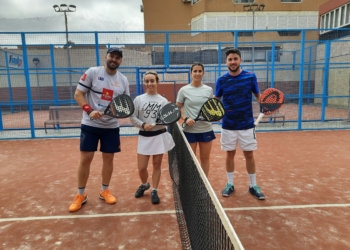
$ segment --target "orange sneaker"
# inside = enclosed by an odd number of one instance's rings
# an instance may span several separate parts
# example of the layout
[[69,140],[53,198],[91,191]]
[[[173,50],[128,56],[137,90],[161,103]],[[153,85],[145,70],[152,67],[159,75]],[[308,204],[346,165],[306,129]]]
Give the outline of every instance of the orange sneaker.
[[69,206],[69,210],[70,212],[74,212],[80,209],[84,203],[86,203],[88,199],[87,195],[84,192],[84,195],[77,194],[74,199],[73,203]]
[[100,191],[100,195],[99,197],[100,199],[105,200],[106,203],[111,204],[115,204],[116,202],[116,198],[111,194],[109,189],[106,189],[106,190],[102,192],[102,190]]

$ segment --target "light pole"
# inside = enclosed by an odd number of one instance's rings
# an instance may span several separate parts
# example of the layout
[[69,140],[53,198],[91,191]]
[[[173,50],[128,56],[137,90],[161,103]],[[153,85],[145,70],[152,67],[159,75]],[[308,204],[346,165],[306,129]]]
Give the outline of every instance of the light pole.
[[73,42],[69,41],[68,36],[68,29],[67,12],[74,12],[76,11],[76,7],[75,5],[71,5],[67,6],[66,4],[61,4],[60,6],[56,5],[53,6],[55,12],[62,12],[64,13],[65,21],[66,40],[66,45],[65,44],[64,48],[66,47],[67,49],[68,62],[69,74],[70,93],[70,95],[71,101],[73,98],[72,82],[71,69],[71,61],[69,47],[70,49],[70,44],[73,44]]
[[70,12],[74,12],[76,11],[76,7],[75,5],[71,5],[67,6],[66,4],[61,4],[60,6],[56,5],[53,6],[55,12],[63,12],[65,17],[65,23],[66,37],[66,41],[67,47],[70,42],[68,38],[68,27],[67,14],[65,13]]
[[[38,58],[33,58],[32,61],[36,66],[36,72],[37,84],[38,98],[40,103],[41,97],[40,90],[40,86],[38,74],[38,69],[37,67],[40,62],[40,59]],[[40,108],[41,110],[41,106],[40,104]]]
[[259,5],[255,3],[254,4],[246,5],[243,6],[243,10],[246,11],[252,11],[253,13],[253,26],[252,43],[252,71],[254,72],[255,54],[254,36],[255,24],[255,11],[263,11],[265,6],[265,4],[261,4]]

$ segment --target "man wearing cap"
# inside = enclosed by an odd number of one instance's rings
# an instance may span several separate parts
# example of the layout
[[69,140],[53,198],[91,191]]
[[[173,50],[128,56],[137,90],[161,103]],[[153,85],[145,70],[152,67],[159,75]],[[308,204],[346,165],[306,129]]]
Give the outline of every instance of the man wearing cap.
[[74,212],[80,209],[82,205],[87,202],[88,197],[85,192],[85,189],[89,175],[91,163],[95,153],[98,149],[98,144],[100,143],[99,149],[102,153],[103,164],[102,167],[102,185],[99,194],[99,198],[103,200],[108,204],[116,204],[116,199],[111,193],[108,187],[110,182],[113,170],[113,163],[114,153],[120,152],[120,147],[119,124],[118,119],[107,116],[103,116],[103,112],[113,98],[119,95],[124,94],[130,95],[129,88],[129,84],[127,78],[117,70],[122,62],[123,54],[119,48],[115,47],[109,48],[105,57],[105,66],[93,67],[89,68],[81,77],[74,95],[76,101],[83,110],[83,116],[81,124],[80,149],[80,161],[78,169],[78,192],[75,197],[73,202],[69,207],[69,212]]

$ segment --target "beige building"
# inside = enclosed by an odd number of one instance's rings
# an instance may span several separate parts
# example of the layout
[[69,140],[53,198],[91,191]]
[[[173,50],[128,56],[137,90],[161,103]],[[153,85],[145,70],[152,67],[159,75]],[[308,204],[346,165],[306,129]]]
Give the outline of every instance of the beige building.
[[[317,29],[319,25],[319,7],[329,0],[222,0],[165,0],[161,1],[155,0],[144,0],[140,10],[144,13],[144,27],[145,31],[195,31],[238,30],[242,31],[249,30],[304,29]],[[214,41],[232,39],[232,34],[227,34],[220,36],[212,35],[207,35],[192,33],[188,33],[174,38],[173,41],[183,41],[189,38],[193,41],[213,40]],[[256,39],[261,41],[274,39],[277,40],[290,40],[290,36],[296,36],[301,34],[290,32],[285,32],[278,34],[274,33],[272,38],[270,33],[261,33],[257,35]],[[154,42],[155,36],[146,36],[146,42]],[[249,33],[239,32],[239,36],[249,36]],[[253,5],[251,8],[244,5]],[[250,40],[247,38],[242,40],[245,41]]]
[[144,0],[140,10],[144,12],[144,27],[145,31],[158,30],[224,30],[229,29],[252,30],[252,25],[251,14],[244,10],[244,5],[252,4],[265,5],[263,11],[255,11],[257,29],[271,29],[288,28],[293,29],[318,28],[318,17],[319,7],[329,0],[165,0],[161,1],[157,0]]

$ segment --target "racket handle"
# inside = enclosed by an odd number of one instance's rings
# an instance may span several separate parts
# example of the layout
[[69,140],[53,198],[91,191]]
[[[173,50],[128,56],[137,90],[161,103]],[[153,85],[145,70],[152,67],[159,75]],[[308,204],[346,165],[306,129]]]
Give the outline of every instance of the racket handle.
[[264,116],[264,113],[260,113],[258,117],[254,123],[256,127]]

